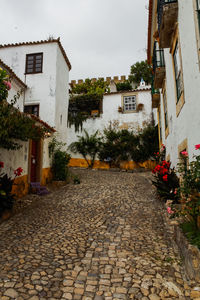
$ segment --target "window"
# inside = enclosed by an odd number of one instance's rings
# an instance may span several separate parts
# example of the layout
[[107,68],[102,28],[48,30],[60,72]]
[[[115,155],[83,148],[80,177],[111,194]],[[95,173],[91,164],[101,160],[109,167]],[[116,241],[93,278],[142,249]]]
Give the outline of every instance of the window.
[[200,28],[200,0],[196,0],[197,4],[197,13],[199,25],[199,30]]
[[26,57],[26,74],[28,74],[41,73],[42,71],[43,57],[43,53],[37,53],[35,54],[27,54]]
[[124,112],[136,110],[136,95],[132,95],[134,96],[126,96],[122,99],[124,99]]
[[175,75],[176,84],[177,98],[177,102],[178,102],[182,93],[183,88],[182,87],[182,82],[181,65],[181,61],[180,56],[179,45],[177,41],[175,48],[173,56],[174,63]]
[[163,95],[163,99],[164,113],[165,127],[166,130],[168,127],[168,119],[167,104],[166,91],[164,91]]
[[39,105],[25,105],[24,108],[24,112],[30,114],[32,114],[38,117],[39,117]]

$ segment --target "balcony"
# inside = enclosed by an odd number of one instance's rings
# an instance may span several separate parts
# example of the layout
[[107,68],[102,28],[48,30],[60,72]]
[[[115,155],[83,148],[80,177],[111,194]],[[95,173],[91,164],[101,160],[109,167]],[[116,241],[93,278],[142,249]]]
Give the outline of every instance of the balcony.
[[160,47],[163,48],[169,48],[171,45],[171,40],[175,25],[178,20],[178,1],[176,0],[158,0],[157,12],[158,16],[158,23],[159,39]]
[[154,86],[154,78],[153,78],[151,87],[152,101],[152,108],[158,108],[160,104],[160,93],[159,89],[155,89]]
[[160,49],[158,44],[156,41],[154,44],[153,59],[153,63],[154,81],[154,88],[157,89],[162,88],[163,81],[165,77],[165,66],[164,53],[163,49]]

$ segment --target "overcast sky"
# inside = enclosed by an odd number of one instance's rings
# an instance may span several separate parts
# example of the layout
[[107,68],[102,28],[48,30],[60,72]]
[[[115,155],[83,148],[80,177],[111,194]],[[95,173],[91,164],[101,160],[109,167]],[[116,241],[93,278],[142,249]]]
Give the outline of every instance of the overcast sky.
[[101,77],[127,75],[129,74],[131,65],[138,61],[146,59],[148,12],[147,8],[148,0],[0,0],[1,19],[0,40],[0,44],[4,44],[27,41],[36,41],[46,39],[51,35],[61,38],[61,42],[72,65],[72,69],[70,72],[70,80],[75,79],[82,79],[96,77]]

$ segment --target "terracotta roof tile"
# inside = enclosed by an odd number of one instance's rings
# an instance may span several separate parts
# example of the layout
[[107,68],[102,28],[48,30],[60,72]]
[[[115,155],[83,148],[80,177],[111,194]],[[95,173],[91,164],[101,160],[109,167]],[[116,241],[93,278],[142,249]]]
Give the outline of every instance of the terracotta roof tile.
[[145,88],[141,89],[137,89],[126,91],[118,91],[116,92],[104,93],[105,97],[106,96],[117,94],[130,94],[132,92],[141,92],[142,90],[142,92],[146,91],[150,91],[152,89],[150,88]]
[[67,64],[69,68],[70,71],[71,69],[71,64],[62,45],[60,41],[60,38],[56,39],[42,40],[41,41],[25,42],[10,44],[8,44],[0,45],[0,48],[13,47],[23,46],[30,45],[35,45],[51,43],[58,43],[60,49]]

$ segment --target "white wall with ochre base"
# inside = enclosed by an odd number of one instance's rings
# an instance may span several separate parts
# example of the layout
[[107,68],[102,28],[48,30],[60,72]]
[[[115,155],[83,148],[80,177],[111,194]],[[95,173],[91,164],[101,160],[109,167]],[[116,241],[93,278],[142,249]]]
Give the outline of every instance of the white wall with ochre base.
[[[73,142],[78,140],[78,136],[84,136],[84,128],[90,135],[94,133],[98,130],[100,134],[104,132],[102,131],[111,124],[117,124],[120,129],[125,129],[138,130],[138,128],[142,128],[145,124],[150,122],[152,119],[152,110],[151,97],[151,93],[148,89],[147,91],[143,91],[137,92],[137,104],[144,104],[143,110],[138,112],[122,113],[118,112],[118,106],[122,107],[122,94],[112,94],[104,95],[103,102],[103,112],[100,117],[87,119],[83,124],[83,131],[79,130],[79,132],[76,132],[73,124],[70,129],[68,126],[67,135],[67,144],[68,146]],[[73,158],[82,158],[80,154],[70,153]]]

